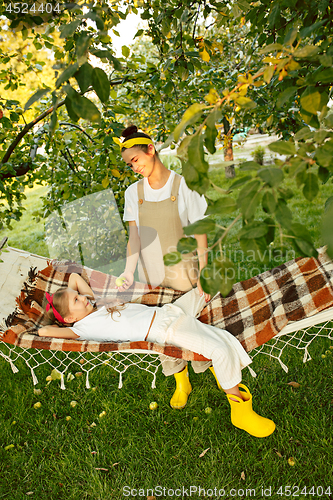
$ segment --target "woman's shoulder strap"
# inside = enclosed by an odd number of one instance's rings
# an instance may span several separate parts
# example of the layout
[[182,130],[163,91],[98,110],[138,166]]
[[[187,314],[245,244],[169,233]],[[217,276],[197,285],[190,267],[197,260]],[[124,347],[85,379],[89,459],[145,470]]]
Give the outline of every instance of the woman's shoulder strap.
[[140,205],[143,202],[139,200],[144,200],[144,179],[140,179],[137,184],[138,201]]
[[173,197],[177,197],[179,190],[180,185],[182,178],[182,176],[176,173],[175,173],[171,190],[171,196]]

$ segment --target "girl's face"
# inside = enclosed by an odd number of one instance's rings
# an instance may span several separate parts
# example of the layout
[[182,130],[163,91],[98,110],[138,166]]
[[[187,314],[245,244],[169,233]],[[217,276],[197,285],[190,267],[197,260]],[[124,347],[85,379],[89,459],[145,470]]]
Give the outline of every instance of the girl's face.
[[86,296],[80,294],[76,291],[70,288],[68,288],[67,292],[69,313],[65,319],[71,320],[67,322],[71,323],[77,321],[85,317],[93,311],[93,306],[90,302]]
[[122,156],[126,164],[136,172],[144,176],[145,177],[149,177],[153,170],[154,166],[154,161],[155,149],[153,145],[149,143],[148,148],[148,152],[146,153],[138,147],[134,147],[127,149],[122,152]]

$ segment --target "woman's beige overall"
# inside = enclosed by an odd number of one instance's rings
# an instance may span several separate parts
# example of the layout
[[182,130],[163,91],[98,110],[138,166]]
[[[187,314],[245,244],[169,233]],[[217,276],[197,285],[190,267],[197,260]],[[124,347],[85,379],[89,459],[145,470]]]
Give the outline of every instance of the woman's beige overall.
[[[138,182],[138,197],[139,227],[141,250],[138,266],[140,281],[144,281],[156,286],[161,286],[183,291],[188,291],[197,283],[198,271],[194,254],[187,254],[185,259],[173,266],[164,266],[163,256],[170,252],[176,251],[178,242],[184,235],[178,209],[178,197],[181,175],[175,174],[170,198],[159,202],[149,202],[144,199],[144,188],[143,179]],[[160,356],[164,374],[168,376],[179,372],[186,366],[187,362],[179,359],[164,356]],[[206,362],[192,362],[192,367],[196,373],[204,372],[211,364],[210,360]]]

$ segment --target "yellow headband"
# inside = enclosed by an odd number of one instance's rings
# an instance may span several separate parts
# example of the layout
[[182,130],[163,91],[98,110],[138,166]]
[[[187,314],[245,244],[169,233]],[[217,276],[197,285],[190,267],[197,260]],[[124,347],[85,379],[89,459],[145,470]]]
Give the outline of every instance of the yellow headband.
[[125,148],[130,148],[136,145],[143,144],[153,144],[153,141],[150,139],[141,137],[129,139],[122,142],[120,140],[118,137],[113,137],[114,142],[118,145],[119,145],[120,149]]

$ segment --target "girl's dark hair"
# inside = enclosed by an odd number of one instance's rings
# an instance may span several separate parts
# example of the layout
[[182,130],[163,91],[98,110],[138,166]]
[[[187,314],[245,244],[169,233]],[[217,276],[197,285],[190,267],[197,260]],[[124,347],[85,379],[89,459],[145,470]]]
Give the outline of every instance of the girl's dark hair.
[[[152,140],[151,137],[143,132],[138,131],[138,127],[132,124],[125,129],[124,129],[121,135],[123,137],[126,139],[145,138]],[[146,154],[148,151],[148,145],[146,144],[138,144],[131,147],[137,147],[144,151]],[[127,148],[122,148],[121,151],[122,152]],[[155,150],[155,153],[158,157],[158,154]]]

